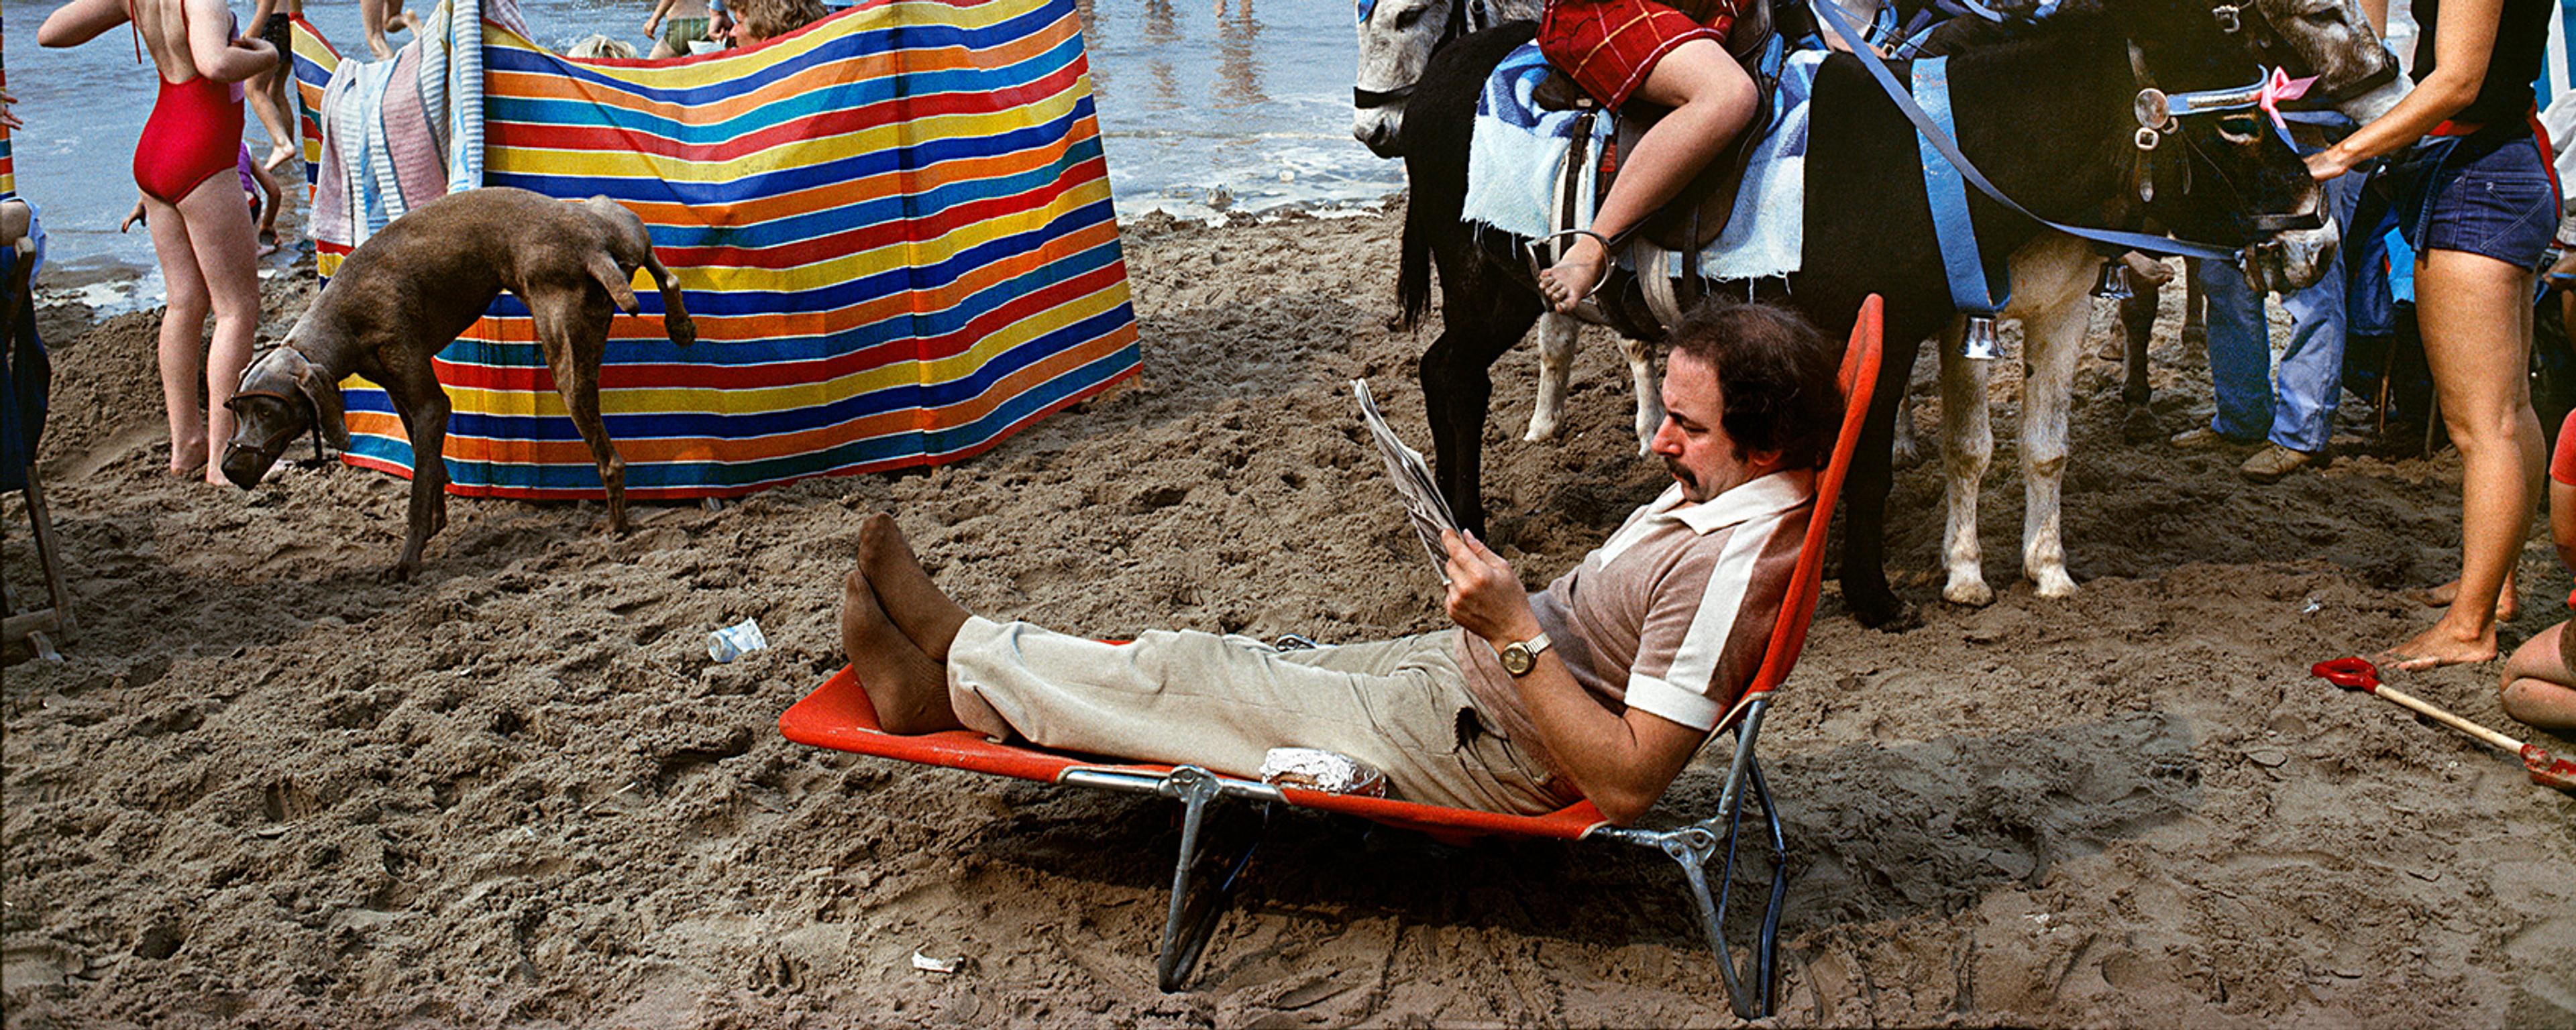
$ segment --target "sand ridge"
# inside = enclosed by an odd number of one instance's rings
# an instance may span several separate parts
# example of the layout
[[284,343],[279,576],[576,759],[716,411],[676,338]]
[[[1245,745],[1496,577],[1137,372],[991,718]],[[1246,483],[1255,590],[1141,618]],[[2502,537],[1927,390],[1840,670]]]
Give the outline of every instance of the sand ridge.
[[[249,495],[167,480],[149,313],[102,320],[51,307],[55,418],[42,452],[83,626],[64,663],[7,659],[1,1000],[9,1027],[1124,1025],[1721,1025],[1732,1021],[1670,864],[1627,848],[1493,840],[1460,850],[1338,819],[1285,817],[1186,994],[1160,995],[1151,970],[1177,828],[1170,802],[1045,787],[808,749],[779,738],[776,716],[834,668],[833,595],[865,512],[892,511],[944,587],[975,609],[1103,636],[1165,626],[1350,641],[1440,627],[1438,581],[1423,567],[1343,385],[1368,376],[1398,431],[1427,442],[1412,366],[1435,332],[1389,329],[1398,215],[1202,227],[1151,216],[1123,227],[1145,349],[1142,381],[1043,422],[975,461],[921,473],[807,481],[721,508],[639,505],[631,537],[605,537],[600,506],[458,499],[415,584],[382,582],[402,535],[402,481],[349,467],[285,466]],[[1892,500],[1890,564],[1927,623],[1901,636],[1857,627],[1829,587],[1809,647],[1762,737],[1792,852],[1780,1021],[1788,1025],[2533,1026],[2576,1024],[2576,807],[2463,741],[2306,677],[2307,663],[2395,641],[2430,617],[2396,592],[2446,579],[2456,555],[2457,461],[2349,462],[2262,488],[2236,478],[2231,457],[2121,442],[2115,369],[2089,359],[2077,387],[2065,523],[2077,599],[2041,603],[2019,582],[2011,371],[1999,367],[1996,472],[1985,500],[1991,608],[1937,603],[1938,468],[1905,471]],[[1635,450],[1624,363],[1596,330],[1580,350],[1562,443],[1521,444],[1537,361],[1526,345],[1498,364],[1485,479],[1496,543],[1534,585],[1568,567],[1665,481]],[[2170,433],[2207,408],[2206,375],[2175,341],[2170,312],[2157,335],[2158,415]],[[2399,681],[2471,718],[2503,727],[2490,672],[2473,667]],[[2536,536],[2508,646],[2556,618],[2567,579]],[[756,616],[773,647],[721,666],[705,656],[706,631]],[[1685,774],[1657,817],[1709,810],[1720,765],[1714,749]],[[265,337],[281,334],[312,290],[270,282]],[[25,533],[4,548],[12,594],[34,586]],[[1927,445],[1937,399],[1925,364],[1914,387]],[[952,976],[913,970],[913,952],[965,961]]]

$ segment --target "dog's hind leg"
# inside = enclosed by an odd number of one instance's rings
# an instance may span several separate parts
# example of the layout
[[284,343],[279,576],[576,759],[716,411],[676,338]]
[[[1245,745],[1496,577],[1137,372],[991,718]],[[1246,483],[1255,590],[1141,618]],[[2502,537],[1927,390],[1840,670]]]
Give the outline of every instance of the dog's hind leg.
[[661,264],[649,245],[642,249],[640,266],[648,272],[656,284],[665,306],[665,331],[674,344],[684,346],[692,344],[696,339],[694,323],[687,310],[678,278]]
[[606,290],[609,298],[621,311],[631,314],[638,312],[640,304],[630,282],[631,273],[622,268],[616,260],[603,250],[591,252],[586,265],[587,270]]
[[601,368],[611,316],[606,297],[586,290],[530,301],[529,307],[558,390],[571,418],[594,456],[602,481],[609,510],[609,529],[619,535],[629,531],[624,484],[625,463],[605,430],[598,395]]

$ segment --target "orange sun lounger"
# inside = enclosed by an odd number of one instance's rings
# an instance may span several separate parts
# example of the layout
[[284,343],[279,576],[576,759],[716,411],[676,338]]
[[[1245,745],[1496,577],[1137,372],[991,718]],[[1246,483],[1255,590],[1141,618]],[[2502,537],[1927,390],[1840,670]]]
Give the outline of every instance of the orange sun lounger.
[[[1182,839],[1156,971],[1163,991],[1180,991],[1237,887],[1259,838],[1213,866],[1223,872],[1192,891],[1204,813],[1219,797],[1261,802],[1266,817],[1280,805],[1349,815],[1422,832],[1451,843],[1486,835],[1613,840],[1660,850],[1681,865],[1738,1016],[1755,1019],[1770,1014],[1776,974],[1776,932],[1786,894],[1786,840],[1752,749],[1772,692],[1785,679],[1800,653],[1817,601],[1829,523],[1873,392],[1880,363],[1881,300],[1873,294],[1863,305],[1840,371],[1847,407],[1831,459],[1818,481],[1815,506],[1778,625],[1753,682],[1718,728],[1735,730],[1734,752],[1716,814],[1668,831],[1611,826],[1588,800],[1546,815],[1518,816],[1385,799],[1335,794],[1220,775],[1192,765],[1129,764],[995,741],[969,731],[900,736],[882,732],[865,691],[846,667],[781,716],[780,732],[798,743],[923,764],[1037,781],[1173,797],[1184,804]],[[1748,969],[1738,971],[1721,926],[1734,879],[1744,799],[1758,806],[1770,860],[1771,880]],[[1723,850],[1726,859],[1716,896],[1711,896],[1705,866]]]

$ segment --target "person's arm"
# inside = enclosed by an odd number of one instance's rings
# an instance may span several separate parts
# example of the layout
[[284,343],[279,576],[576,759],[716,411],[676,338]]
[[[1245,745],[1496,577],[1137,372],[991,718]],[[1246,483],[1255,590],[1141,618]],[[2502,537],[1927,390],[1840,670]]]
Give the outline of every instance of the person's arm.
[[277,0],[257,0],[252,15],[243,26],[244,31],[239,40],[246,43],[255,39],[263,38],[264,29],[268,19],[275,9]]
[[54,48],[75,46],[86,42],[104,31],[128,20],[123,0],[72,0],[48,16],[38,29],[37,40],[40,46]]
[[2438,14],[2435,69],[2389,112],[2367,124],[2342,141],[2307,158],[2312,175],[2320,181],[2336,177],[2361,162],[2393,152],[2416,142],[2427,132],[2475,100],[2483,83],[2501,18],[2502,0],[2446,0]]
[[232,40],[227,33],[230,11],[224,0],[185,0],[189,48],[198,74],[218,82],[237,82],[275,67],[277,60],[275,48],[264,40],[254,37],[245,42]]
[[660,0],[648,16],[643,26],[643,31],[646,36],[650,37],[655,35],[658,28],[668,12],[674,7],[676,0]]
[[2375,35],[2383,40],[2387,37],[2388,14],[2388,0],[2360,0],[2359,4]]
[[[1635,708],[1614,714],[1580,686],[1552,648],[1541,653],[1534,668],[1514,683],[1545,747],[1568,777],[1610,822],[1625,826],[1648,812],[1709,734]],[[1444,533],[1450,588],[1445,602],[1449,615],[1463,628],[1498,649],[1537,635],[1541,631],[1526,594],[1510,564],[1470,535]]]

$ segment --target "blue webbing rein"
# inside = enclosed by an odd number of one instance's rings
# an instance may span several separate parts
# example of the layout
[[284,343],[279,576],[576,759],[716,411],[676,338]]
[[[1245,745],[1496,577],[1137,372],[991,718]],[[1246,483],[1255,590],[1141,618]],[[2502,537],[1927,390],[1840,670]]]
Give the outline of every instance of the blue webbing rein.
[[[1812,5],[1843,40],[1884,91],[1914,125],[1923,148],[1940,156],[1957,176],[2000,205],[2053,230],[2091,241],[2160,256],[2180,256],[2238,263],[2243,255],[2236,249],[2134,232],[2070,226],[2040,217],[2002,193],[1962,153],[1949,132],[1930,117],[1884,63],[1862,40],[1862,35],[1835,3],[1827,2]],[[1962,292],[1945,237],[1944,260],[1952,269],[1954,299]],[[1963,190],[1953,189],[1958,193],[1957,218],[1962,225],[1967,222]],[[1973,253],[1973,231],[1967,233],[1970,249],[1969,266],[1982,267]],[[1940,227],[1940,192],[1933,193],[1937,233]],[[1927,186],[1932,185],[1933,162],[1925,158]],[[1980,280],[1974,295],[1982,298],[1984,290]],[[1941,105],[1946,109],[1946,76]]]

